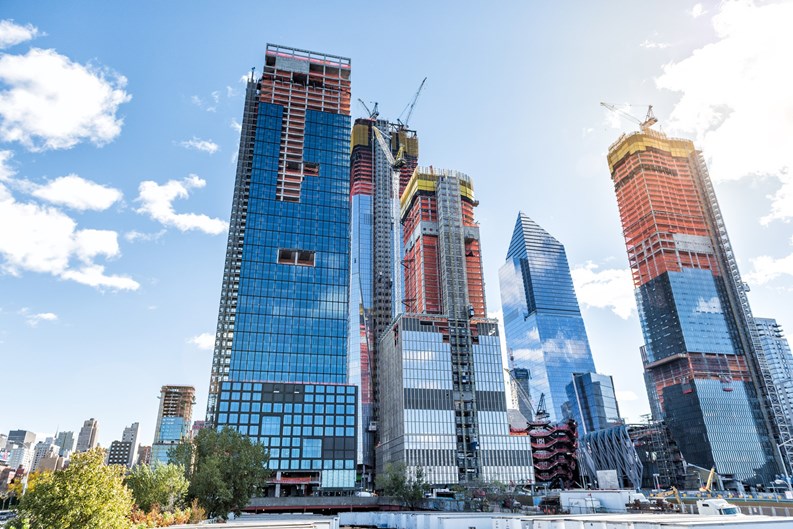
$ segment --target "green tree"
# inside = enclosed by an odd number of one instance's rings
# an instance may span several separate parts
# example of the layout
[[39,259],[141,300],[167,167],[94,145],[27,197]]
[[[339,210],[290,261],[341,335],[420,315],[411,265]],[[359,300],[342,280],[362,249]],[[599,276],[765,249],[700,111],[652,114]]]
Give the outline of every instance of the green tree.
[[219,432],[213,429],[200,430],[195,439],[181,444],[169,453],[169,460],[185,467],[185,475],[190,482],[188,495],[191,499],[195,498],[211,517],[225,517],[230,511],[239,514],[259,488],[264,486],[271,472],[265,467],[270,457],[262,445],[254,443],[247,437],[230,428],[225,428]]
[[122,466],[106,466],[104,462],[105,450],[96,449],[74,455],[69,466],[61,471],[40,474],[36,480],[35,488],[29,489],[20,499],[18,510],[19,516],[10,527],[37,529],[128,529],[130,525],[128,517],[133,505],[131,492],[124,486],[123,475],[126,469]]
[[429,485],[424,479],[424,472],[422,467],[417,467],[414,476],[409,476],[406,467],[403,463],[392,464],[390,463],[385,465],[385,471],[376,477],[376,488],[383,491],[384,495],[394,497],[402,501],[411,509],[415,509],[423,498],[425,494],[429,489]]
[[140,509],[147,512],[156,506],[163,512],[173,512],[178,508],[184,507],[189,485],[188,481],[185,476],[185,469],[181,466],[169,463],[163,464],[158,462],[154,466],[140,465],[133,468],[125,479],[125,483],[132,492],[134,501]]

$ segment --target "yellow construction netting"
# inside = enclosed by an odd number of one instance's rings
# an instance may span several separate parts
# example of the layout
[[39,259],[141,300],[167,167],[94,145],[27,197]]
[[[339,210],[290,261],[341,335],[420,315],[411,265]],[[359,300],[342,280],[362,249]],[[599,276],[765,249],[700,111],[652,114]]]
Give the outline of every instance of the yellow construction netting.
[[675,157],[689,158],[687,157],[695,151],[694,143],[689,140],[669,138],[663,134],[655,131],[649,131],[647,132],[639,132],[626,136],[619,142],[610,148],[607,157],[610,171],[613,172],[615,165],[626,156],[638,152],[643,151],[650,147],[669,152]]

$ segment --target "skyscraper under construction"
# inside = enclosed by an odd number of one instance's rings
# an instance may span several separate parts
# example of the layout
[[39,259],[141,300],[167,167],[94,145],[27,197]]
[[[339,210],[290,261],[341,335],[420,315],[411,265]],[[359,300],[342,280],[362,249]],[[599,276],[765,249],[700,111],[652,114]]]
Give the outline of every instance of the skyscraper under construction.
[[378,442],[376,450],[378,473],[389,463],[403,463],[411,473],[422,467],[426,479],[435,485],[465,483],[476,479],[524,482],[532,478],[532,463],[528,436],[511,436],[507,417],[503,370],[497,322],[487,318],[481,261],[479,229],[474,218],[475,201],[471,178],[460,173],[429,168],[416,168],[400,198],[404,263],[404,312],[396,317],[379,338],[377,364],[379,409]]
[[641,349],[649,398],[655,419],[665,418],[687,461],[705,468],[715,467],[719,474],[748,482],[768,481],[776,471],[772,443],[790,439],[790,418],[784,416],[769,373],[756,353],[760,345],[746,294],[704,160],[691,141],[671,138],[650,129],[647,121],[641,131],[621,136],[608,150],[608,162],[618,202],[645,343]]
[[351,382],[360,387],[358,446],[358,462],[361,467],[364,486],[372,485],[368,479],[374,466],[374,448],[377,432],[376,377],[377,340],[402,308],[402,229],[399,219],[399,198],[418,162],[418,140],[416,133],[399,124],[393,124],[370,113],[370,117],[356,119],[352,132],[350,172],[351,236],[351,262],[348,367]]
[[268,44],[262,76],[251,76],[247,84],[237,170],[206,418],[216,427],[232,427],[268,448],[273,472],[272,493],[280,494],[286,486],[307,494],[315,485],[328,489],[354,487],[356,474],[356,440],[358,385],[348,378],[348,306],[350,271],[350,180],[349,163],[351,62],[348,58]]

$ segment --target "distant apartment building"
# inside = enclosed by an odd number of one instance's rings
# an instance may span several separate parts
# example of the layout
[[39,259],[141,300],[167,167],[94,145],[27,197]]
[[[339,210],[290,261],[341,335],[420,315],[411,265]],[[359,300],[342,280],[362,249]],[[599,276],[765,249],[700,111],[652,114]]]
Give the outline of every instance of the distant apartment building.
[[36,434],[34,432],[23,430],[11,430],[8,435],[7,444],[10,445],[24,446],[29,448],[33,446],[35,442],[36,438]]
[[131,460],[131,454],[134,454],[133,446],[131,442],[127,441],[122,441],[114,440],[111,444],[107,454],[106,463],[109,465],[121,465],[131,467],[130,458]]
[[0,434],[0,450],[2,450],[6,448],[7,440],[8,440],[8,436],[4,434]]
[[33,452],[33,458],[30,470],[33,471],[38,471],[41,463],[42,459],[46,458],[59,457],[60,447],[55,444],[55,439],[52,437],[48,437],[43,441],[41,441],[35,445]]
[[41,472],[52,472],[62,470],[65,466],[66,461],[64,457],[59,456],[58,454],[53,453],[48,456],[43,457],[39,462],[36,468],[36,471]]
[[109,447],[106,457],[107,464],[119,465],[123,465],[129,468],[133,466],[135,459],[135,453],[137,446],[137,440],[139,425],[137,422],[128,427],[125,427],[122,435],[121,440],[114,440]]
[[[759,355],[767,367],[771,380],[776,388],[783,414],[788,417],[793,418],[793,354],[788,341],[781,326],[775,319],[767,318],[755,318],[755,322],[759,335],[761,346],[759,350]],[[788,461],[789,466],[793,461]]]
[[151,450],[151,457],[150,464],[161,463],[167,463],[169,459],[168,452],[185,439],[189,438],[192,422],[192,410],[195,403],[195,388],[191,386],[177,386],[167,385],[161,387],[160,403],[155,431],[154,441]]
[[138,437],[139,423],[135,422],[124,429],[121,440],[124,443],[129,443],[130,447],[128,451],[128,455],[127,460],[124,464],[128,467],[132,467],[134,463],[135,453],[138,443]]
[[63,457],[68,457],[75,449],[75,443],[74,432],[70,431],[65,431],[63,432],[59,432],[56,437],[55,444],[59,446],[60,450],[59,455]]
[[98,428],[98,421],[93,418],[84,421],[83,426],[79,432],[76,447],[76,452],[85,452],[96,447]]
[[150,465],[151,461],[151,455],[152,447],[144,445],[139,445],[137,451],[137,456],[136,465]]
[[9,454],[9,458],[7,462],[8,467],[16,469],[20,467],[24,468],[28,473],[32,468],[34,453],[33,448],[22,446],[18,446],[11,449]]

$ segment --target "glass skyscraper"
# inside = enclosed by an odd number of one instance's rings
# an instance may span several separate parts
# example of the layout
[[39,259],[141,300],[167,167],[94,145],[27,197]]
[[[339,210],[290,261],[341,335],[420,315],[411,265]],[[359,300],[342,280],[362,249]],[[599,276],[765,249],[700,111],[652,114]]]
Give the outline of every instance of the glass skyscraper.
[[645,343],[641,350],[654,418],[665,419],[687,462],[706,468],[714,466],[721,475],[749,482],[769,481],[777,469],[772,455],[772,434],[777,440],[789,438],[789,417],[784,417],[775,387],[769,384],[770,375],[758,359],[759,338],[716,197],[702,155],[689,140],[669,138],[644,126],[642,131],[621,136],[609,149],[608,161],[619,206],[625,240],[636,289],[637,303]]
[[507,254],[507,261],[500,270],[500,288],[509,361],[514,377],[524,388],[528,387],[535,406],[543,396],[551,422],[559,422],[571,417],[576,419],[582,432],[620,424],[616,400],[610,377],[596,374],[584,323],[576,297],[564,246],[524,213],[519,213]]
[[268,448],[276,495],[287,485],[305,493],[312,487],[353,488],[355,480],[358,387],[348,379],[348,311],[350,271],[350,60],[342,57],[268,44],[261,78],[250,77],[247,87],[233,204],[214,355],[207,418],[216,427],[232,427]]

